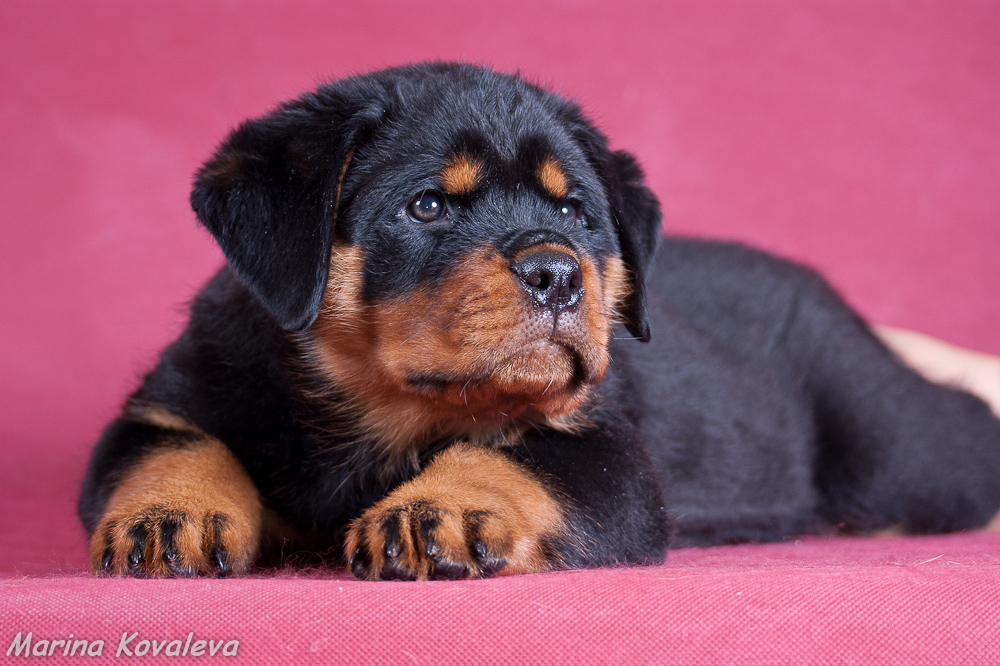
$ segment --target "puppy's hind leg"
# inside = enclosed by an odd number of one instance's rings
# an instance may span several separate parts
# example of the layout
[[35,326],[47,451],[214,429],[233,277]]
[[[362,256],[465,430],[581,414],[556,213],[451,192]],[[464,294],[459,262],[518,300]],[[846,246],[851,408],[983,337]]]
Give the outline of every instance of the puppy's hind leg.
[[897,526],[908,532],[931,533],[983,527],[1000,509],[1000,422],[983,401],[966,392],[931,383],[906,366],[876,338],[868,328],[818,277],[810,276],[803,283],[795,316],[788,333],[788,346],[813,401],[819,446],[816,456],[815,478],[822,496],[821,513],[828,520],[852,530],[873,530]]

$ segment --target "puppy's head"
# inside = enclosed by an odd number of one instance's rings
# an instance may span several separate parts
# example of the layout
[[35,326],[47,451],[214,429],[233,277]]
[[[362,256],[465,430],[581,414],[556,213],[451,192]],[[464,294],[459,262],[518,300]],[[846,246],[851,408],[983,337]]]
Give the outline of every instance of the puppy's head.
[[660,211],[632,157],[608,149],[606,139],[583,118],[575,105],[514,77],[467,65],[430,64],[387,70],[330,84],[234,131],[199,174],[191,201],[200,219],[216,237],[234,270],[284,328],[301,331],[314,361],[358,411],[363,425],[385,440],[426,438],[446,433],[470,436],[519,419],[559,424],[572,415],[606,371],[611,328],[620,320],[636,338],[649,339],[643,278],[658,239]]

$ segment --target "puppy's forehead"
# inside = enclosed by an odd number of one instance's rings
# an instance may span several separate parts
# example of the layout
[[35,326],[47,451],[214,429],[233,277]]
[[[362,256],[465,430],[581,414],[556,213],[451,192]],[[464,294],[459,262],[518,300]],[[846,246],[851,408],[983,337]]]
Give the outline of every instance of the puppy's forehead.
[[[490,145],[499,158],[510,160],[516,157],[519,146],[526,136],[536,135],[559,136],[564,134],[562,125],[557,119],[550,95],[524,87],[523,82],[502,80],[486,83],[458,82],[453,84],[429,86],[415,95],[415,99],[403,99],[398,115],[404,128],[418,130],[427,138],[433,140],[445,136],[478,135],[489,140]],[[437,130],[440,134],[429,133],[428,129]]]
[[582,162],[583,154],[565,123],[547,100],[530,90],[520,90],[513,86],[438,86],[428,88],[404,98],[389,120],[372,138],[374,160],[387,164],[406,164],[411,172],[435,172],[446,189],[455,194],[464,194],[475,187],[491,169],[533,170],[554,196],[565,197],[570,179],[565,171],[567,162]]

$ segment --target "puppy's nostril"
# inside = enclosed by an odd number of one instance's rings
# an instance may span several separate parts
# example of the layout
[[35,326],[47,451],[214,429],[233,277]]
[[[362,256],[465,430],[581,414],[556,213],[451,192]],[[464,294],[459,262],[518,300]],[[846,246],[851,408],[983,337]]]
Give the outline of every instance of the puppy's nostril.
[[544,290],[548,289],[551,281],[550,276],[545,272],[538,272],[529,274],[525,277],[525,281],[531,286],[540,289]]

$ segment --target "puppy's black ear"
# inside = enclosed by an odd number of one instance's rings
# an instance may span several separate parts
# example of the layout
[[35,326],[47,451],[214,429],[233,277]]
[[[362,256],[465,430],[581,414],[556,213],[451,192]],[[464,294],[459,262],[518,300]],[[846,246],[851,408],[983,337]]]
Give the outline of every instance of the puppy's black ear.
[[324,109],[318,99],[314,98],[290,104],[260,119],[248,121],[232,132],[215,154],[198,173],[190,201],[200,221],[215,236],[231,267],[284,328],[297,331],[310,325],[318,314],[328,276],[341,172],[350,155],[346,113]]
[[634,158],[623,150],[609,153],[606,163],[605,176],[613,210],[613,216],[619,238],[623,261],[630,272],[633,281],[632,290],[624,305],[622,314],[625,326],[631,334],[645,342],[650,341],[650,329],[646,307],[646,275],[659,242],[662,216],[657,198],[645,184],[644,174]]

